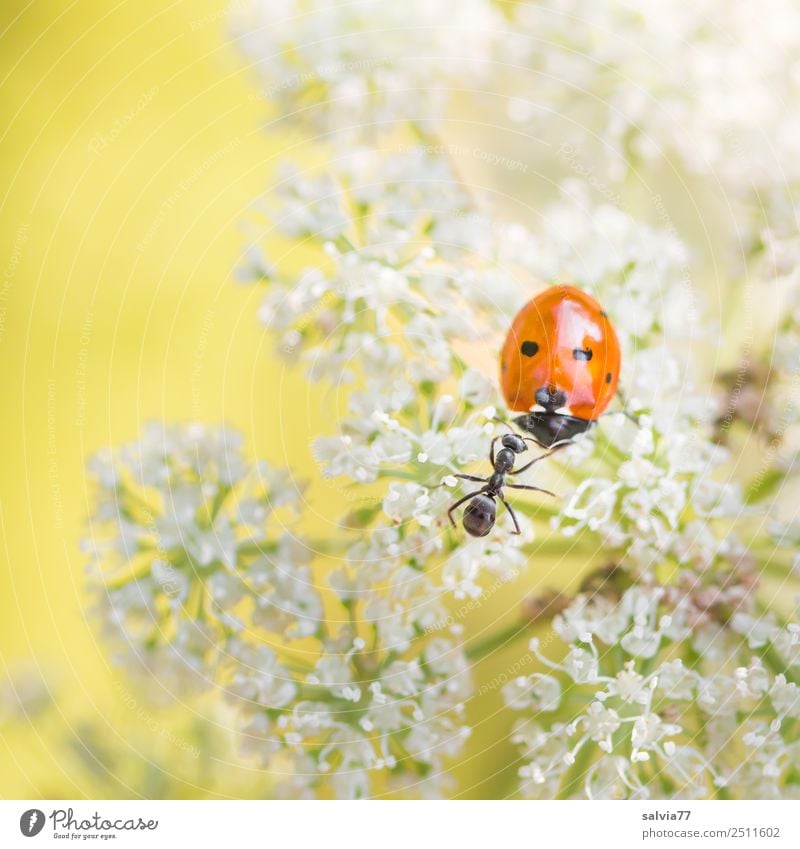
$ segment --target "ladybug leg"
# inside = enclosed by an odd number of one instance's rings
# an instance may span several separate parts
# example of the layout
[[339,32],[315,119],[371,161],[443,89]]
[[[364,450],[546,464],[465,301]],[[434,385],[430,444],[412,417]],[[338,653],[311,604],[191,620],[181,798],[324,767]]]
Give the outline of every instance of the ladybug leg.
[[457,527],[456,523],[452,515],[453,511],[463,503],[480,494],[485,490],[481,489],[469,493],[454,503],[448,510],[448,517],[453,527]]
[[557,494],[545,489],[538,487],[529,485],[513,484],[508,484],[507,482],[506,487],[516,489],[526,490],[540,492],[544,493],[557,498],[559,497]]
[[513,532],[516,535],[520,535],[521,531],[516,515],[514,511],[508,502],[504,499],[502,495],[498,495],[499,500],[502,502],[512,519],[515,529]]
[[487,479],[471,475],[463,474],[455,474],[454,477],[474,482],[488,483]]

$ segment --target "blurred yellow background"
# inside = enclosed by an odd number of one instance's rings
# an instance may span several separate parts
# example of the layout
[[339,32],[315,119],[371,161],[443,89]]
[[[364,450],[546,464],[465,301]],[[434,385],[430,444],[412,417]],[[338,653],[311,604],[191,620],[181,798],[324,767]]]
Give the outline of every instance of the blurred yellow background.
[[[309,462],[306,445],[276,447],[274,420],[266,389],[277,376],[255,315],[260,293],[231,283],[243,240],[236,223],[267,181],[280,145],[258,129],[266,111],[226,31],[225,0],[72,2],[5,0],[0,11],[0,56],[2,225],[0,229],[0,343],[2,391],[0,509],[3,566],[0,593],[0,679],[31,657],[61,686],[56,707],[43,719],[0,730],[0,796],[119,795],[136,791],[114,785],[95,762],[98,785],[85,786],[85,771],[50,742],[75,734],[75,721],[103,730],[108,747],[124,746],[126,708],[115,676],[89,622],[82,587],[85,563],[78,546],[89,504],[83,471],[86,457],[98,448],[134,438],[147,419],[226,421],[246,433],[248,452],[301,465]],[[93,764],[95,757],[78,742],[76,758]],[[161,736],[168,758],[177,750]]]

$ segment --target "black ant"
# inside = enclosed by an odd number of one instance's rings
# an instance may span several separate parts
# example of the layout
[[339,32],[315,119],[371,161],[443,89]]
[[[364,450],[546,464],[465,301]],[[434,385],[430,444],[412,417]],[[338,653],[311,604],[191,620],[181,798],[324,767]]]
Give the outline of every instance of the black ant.
[[[531,461],[521,468],[514,470],[515,457],[527,450],[527,441],[539,444],[537,440],[520,436],[514,433],[509,433],[494,438],[491,443],[489,458],[494,470],[490,477],[483,478],[465,474],[456,474],[455,477],[486,484],[480,489],[472,492],[455,502],[448,510],[448,516],[454,528],[456,523],[452,515],[453,511],[463,503],[469,501],[463,516],[463,528],[471,535],[477,537],[486,536],[494,527],[496,519],[496,499],[500,500],[510,514],[515,527],[514,534],[520,534],[521,532],[515,513],[502,494],[504,487],[542,492],[555,497],[555,493],[535,486],[505,483],[506,476],[520,474],[561,447],[565,442]],[[495,445],[500,439],[502,446],[495,456]]]

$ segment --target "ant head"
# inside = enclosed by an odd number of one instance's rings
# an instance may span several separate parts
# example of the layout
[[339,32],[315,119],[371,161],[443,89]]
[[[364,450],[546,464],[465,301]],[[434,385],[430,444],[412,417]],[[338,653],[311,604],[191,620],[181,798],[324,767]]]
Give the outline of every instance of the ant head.
[[527,446],[523,437],[513,433],[509,433],[502,436],[501,443],[504,447],[513,451],[517,454],[520,454],[527,450]]
[[468,534],[477,537],[486,536],[494,527],[496,516],[496,505],[494,499],[483,493],[477,495],[470,501],[465,509],[463,519],[463,525]]

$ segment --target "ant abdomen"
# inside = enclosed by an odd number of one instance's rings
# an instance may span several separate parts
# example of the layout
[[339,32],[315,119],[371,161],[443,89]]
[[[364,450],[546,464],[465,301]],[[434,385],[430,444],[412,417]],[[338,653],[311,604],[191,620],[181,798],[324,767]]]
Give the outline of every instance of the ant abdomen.
[[479,494],[472,499],[464,510],[463,519],[464,529],[471,535],[475,537],[487,536],[494,526],[496,518],[496,505],[494,499],[484,494]]

